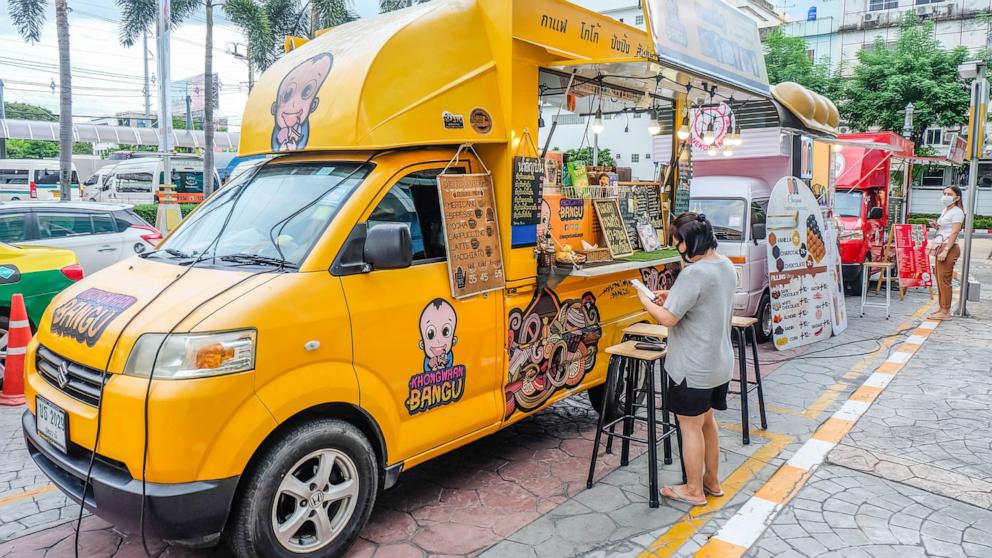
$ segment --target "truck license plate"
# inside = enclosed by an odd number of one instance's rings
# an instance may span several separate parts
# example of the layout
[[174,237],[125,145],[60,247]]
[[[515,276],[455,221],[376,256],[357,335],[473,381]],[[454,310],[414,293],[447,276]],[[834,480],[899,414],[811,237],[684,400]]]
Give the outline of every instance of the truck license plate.
[[40,396],[36,396],[36,403],[37,414],[36,425],[36,430],[39,435],[63,451],[67,453],[67,422],[68,420],[66,411]]

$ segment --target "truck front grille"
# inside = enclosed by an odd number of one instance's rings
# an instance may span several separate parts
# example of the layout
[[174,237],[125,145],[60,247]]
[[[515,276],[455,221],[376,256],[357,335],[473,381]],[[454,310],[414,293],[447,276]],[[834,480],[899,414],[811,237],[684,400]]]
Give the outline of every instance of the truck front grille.
[[[36,366],[39,373],[49,384],[75,399],[92,406],[97,406],[102,388],[104,384],[102,371],[70,361],[56,354],[43,346],[39,346],[36,356]],[[108,373],[105,378],[109,379],[110,375]]]

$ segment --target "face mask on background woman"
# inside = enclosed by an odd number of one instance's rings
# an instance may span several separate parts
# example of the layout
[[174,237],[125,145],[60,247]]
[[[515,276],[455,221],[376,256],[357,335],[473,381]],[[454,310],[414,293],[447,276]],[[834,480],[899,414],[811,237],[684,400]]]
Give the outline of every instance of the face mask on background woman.
[[954,203],[954,196],[953,196],[945,194],[941,196],[941,202],[944,207],[948,207]]

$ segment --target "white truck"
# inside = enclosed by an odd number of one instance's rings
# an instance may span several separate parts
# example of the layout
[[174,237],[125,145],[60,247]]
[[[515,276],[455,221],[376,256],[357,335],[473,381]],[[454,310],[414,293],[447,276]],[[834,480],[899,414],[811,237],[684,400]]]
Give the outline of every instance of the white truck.
[[689,209],[706,215],[712,224],[719,243],[718,252],[731,260],[737,272],[737,285],[734,297],[734,315],[751,316],[758,318],[757,336],[759,342],[765,342],[771,337],[773,324],[768,284],[766,225],[766,215],[771,188],[764,179],[740,176],[705,176],[693,178],[690,187]]

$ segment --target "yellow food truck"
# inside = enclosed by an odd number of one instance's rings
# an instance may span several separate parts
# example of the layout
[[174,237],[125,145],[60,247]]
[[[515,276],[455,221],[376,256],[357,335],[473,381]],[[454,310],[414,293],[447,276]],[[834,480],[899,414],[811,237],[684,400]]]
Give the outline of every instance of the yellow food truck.
[[[416,7],[334,28],[288,52],[259,78],[244,111],[240,155],[277,155],[228,184],[201,205],[154,251],[120,263],[75,284],[53,300],[29,349],[23,431],[32,458],[57,486],[88,509],[123,528],[193,544],[211,544],[222,536],[239,556],[340,556],[366,523],[379,491],[395,484],[401,472],[506,427],[567,396],[603,385],[608,361],[600,350],[620,339],[622,327],[646,319],[630,285],[634,277],[658,289],[670,283],[681,263],[674,253],[545,271],[538,264],[536,233],[512,222],[514,159],[537,128],[539,81],[546,74],[624,92],[632,98],[677,105],[704,71],[661,66],[648,33],[560,0],[438,0]],[[701,1],[699,13],[728,12],[706,36],[721,37],[739,12],[718,1]],[[743,23],[749,56],[761,58],[754,24]],[[672,2],[653,2],[648,15],[677,24],[679,13],[657,14]],[[759,86],[766,79],[761,68],[746,66]],[[711,67],[741,65],[740,55]],[[589,211],[583,201],[569,212]]]

